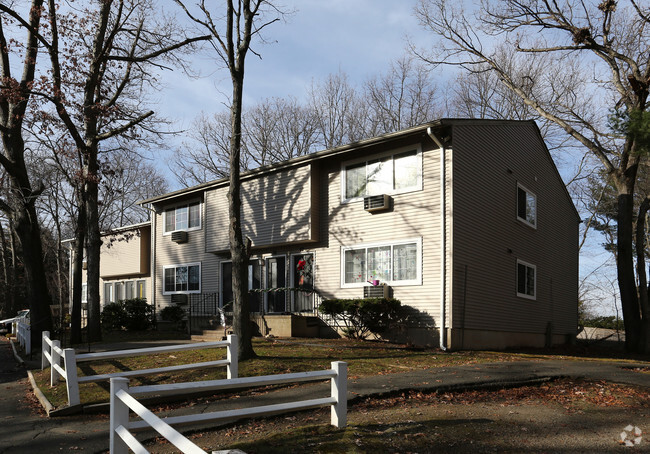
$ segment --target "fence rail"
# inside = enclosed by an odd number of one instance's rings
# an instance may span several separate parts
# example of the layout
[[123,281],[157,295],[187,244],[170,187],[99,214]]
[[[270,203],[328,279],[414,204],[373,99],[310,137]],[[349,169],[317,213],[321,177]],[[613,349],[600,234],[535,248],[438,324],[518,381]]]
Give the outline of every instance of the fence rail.
[[[65,379],[69,406],[80,405],[79,383],[105,381],[120,377],[129,377],[150,375],[167,372],[173,372],[191,369],[197,369],[226,366],[228,379],[238,378],[238,362],[237,339],[236,335],[229,335],[226,341],[208,342],[125,350],[120,350],[81,354],[77,355],[73,348],[61,349],[59,340],[51,340],[49,331],[43,331],[42,336],[42,356],[41,369],[51,365],[50,381],[52,386],[56,385],[60,379]],[[184,364],[150,369],[144,369],[78,377],[77,370],[77,363],[84,362],[147,355],[188,350],[226,347],[226,359],[199,363]],[[63,357],[63,367],[60,366]]]
[[[209,422],[275,414],[281,412],[302,410],[327,406],[331,406],[331,424],[339,428],[345,427],[347,423],[347,362],[332,362],[329,370],[243,378],[163,385],[129,387],[127,378],[111,378],[110,434],[110,454],[126,454],[129,448],[136,452],[148,452],[130,432],[151,427],[184,453],[197,454],[205,452],[170,426],[204,422]],[[161,419],[136,400],[133,396],[154,393],[158,395],[177,393],[182,389],[194,392],[246,388],[257,386],[326,380],[331,379],[331,397],[300,401],[199,414],[178,416]],[[129,421],[129,409],[142,419],[137,421]]]

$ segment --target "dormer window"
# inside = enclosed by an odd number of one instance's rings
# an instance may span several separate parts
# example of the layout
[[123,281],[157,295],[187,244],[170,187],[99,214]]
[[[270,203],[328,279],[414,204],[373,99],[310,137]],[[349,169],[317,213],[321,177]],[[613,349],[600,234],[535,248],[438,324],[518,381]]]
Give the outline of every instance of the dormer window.
[[196,202],[188,204],[181,205],[168,209],[164,211],[164,233],[170,233],[176,231],[183,231],[199,229],[201,228],[201,217],[200,202]]

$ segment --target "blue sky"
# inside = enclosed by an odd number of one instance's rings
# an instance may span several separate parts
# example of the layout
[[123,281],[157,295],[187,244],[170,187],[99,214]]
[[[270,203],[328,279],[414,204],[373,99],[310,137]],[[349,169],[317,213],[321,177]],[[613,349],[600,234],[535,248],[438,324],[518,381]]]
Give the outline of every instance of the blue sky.
[[[268,27],[263,35],[268,43],[255,43],[253,48],[262,58],[249,54],[246,64],[245,91],[245,105],[252,105],[263,98],[292,96],[302,100],[313,80],[323,80],[327,75],[341,71],[347,74],[354,85],[369,77],[386,71],[391,62],[405,54],[406,36],[423,45],[430,38],[419,26],[412,12],[417,0],[286,0],[282,2],[286,10],[296,11],[283,22],[278,22]],[[180,71],[166,72],[161,75],[166,87],[159,95],[160,104],[154,108],[181,128],[189,126],[192,120],[202,111],[208,113],[225,110],[226,95],[232,91],[228,72],[220,67],[217,61],[203,56],[195,56],[192,62],[194,68],[201,70],[205,77],[191,81]]]

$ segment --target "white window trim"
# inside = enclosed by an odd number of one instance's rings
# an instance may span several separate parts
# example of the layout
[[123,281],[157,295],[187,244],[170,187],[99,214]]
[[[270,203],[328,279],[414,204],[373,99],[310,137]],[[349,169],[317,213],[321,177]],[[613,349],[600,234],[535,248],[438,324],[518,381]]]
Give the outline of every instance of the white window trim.
[[[537,290],[537,272],[536,265],[517,259],[517,263],[515,273],[515,282],[516,292],[517,296],[523,298],[531,300],[536,300]],[[519,292],[519,286],[518,288],[519,278],[518,274],[519,272],[519,266],[520,264],[533,269],[534,271],[534,294],[532,295],[524,294]]]
[[81,299],[81,303],[87,303],[88,298],[87,297],[87,283],[82,283]]
[[[175,232],[182,231],[190,232],[191,231],[202,230],[203,216],[204,216],[203,212],[204,202],[195,200],[185,203],[177,204],[173,206],[169,206],[163,209],[162,216],[162,226],[163,236],[168,236]],[[199,224],[197,227],[193,227],[185,229],[181,229],[169,231],[165,231],[166,225],[167,210],[169,210],[187,206],[189,211],[189,206],[198,202],[199,204]]]
[[[146,279],[136,279],[135,281],[134,279],[135,285],[135,298],[140,298],[147,299],[147,283]],[[143,290],[144,296],[141,297],[139,294],[139,284],[143,282]]]
[[[115,295],[116,297],[115,293],[114,282],[105,282],[104,285],[104,294],[102,299],[104,300],[102,304],[110,304],[116,302]],[[107,288],[111,288],[110,289],[111,298],[107,298],[106,293],[105,295],[106,291]]]
[[378,154],[347,161],[341,163],[340,179],[341,203],[345,204],[353,202],[362,201],[365,196],[346,198],[346,167],[356,164],[395,155],[409,151],[415,150],[417,154],[417,158],[419,165],[418,180],[415,187],[407,188],[396,190],[387,191],[386,194],[393,195],[419,191],[423,190],[423,160],[421,146],[419,145],[407,146],[395,149]]
[[[537,197],[535,193],[520,183],[517,183],[516,206],[516,212],[517,220],[532,228],[537,229],[537,211],[538,213]],[[519,201],[518,190],[520,189],[524,190],[527,194],[532,196],[535,201],[535,223],[530,223],[527,219],[519,217]]]
[[[192,294],[201,293],[202,283],[202,273],[201,262],[195,262],[191,263],[184,263],[180,264],[168,265],[163,266],[162,281],[162,285],[163,295],[184,294]],[[165,291],[165,270],[173,268],[184,267],[197,266],[198,264],[199,270],[199,290],[171,291]],[[189,278],[189,271],[188,273],[188,280]]]
[[[417,238],[413,238],[396,241],[391,241],[372,243],[357,244],[349,246],[341,246],[340,255],[340,276],[341,288],[362,288],[371,285],[367,282],[353,283],[345,283],[345,251],[364,248],[383,247],[389,246],[393,247],[399,245],[416,243],[417,251],[416,278],[411,280],[393,281],[381,281],[393,287],[402,286],[415,286],[422,285],[422,237]],[[391,261],[394,260],[391,253]]]

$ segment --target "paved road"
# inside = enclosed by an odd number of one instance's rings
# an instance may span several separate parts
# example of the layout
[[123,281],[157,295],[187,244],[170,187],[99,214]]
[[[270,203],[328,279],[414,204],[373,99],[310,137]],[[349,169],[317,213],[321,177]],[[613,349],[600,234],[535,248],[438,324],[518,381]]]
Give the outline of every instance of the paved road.
[[[650,375],[628,369],[635,363],[547,360],[491,363],[415,371],[354,379],[350,378],[348,382],[348,399],[401,392],[406,390],[443,391],[466,389],[510,387],[556,377],[577,377],[650,387]],[[109,437],[109,422],[107,415],[65,416],[48,418],[33,411],[26,396],[31,391],[25,370],[17,365],[9,342],[3,339],[0,343],[0,413],[0,454],[68,452],[72,450],[90,453],[107,452]],[[194,406],[176,411],[175,415],[191,412],[202,413],[239,407],[258,405],[280,403],[289,400],[303,400],[326,396],[329,392],[329,383],[309,385],[267,393],[253,397],[198,403]],[[137,437],[143,439],[150,438],[152,433],[143,433]]]

